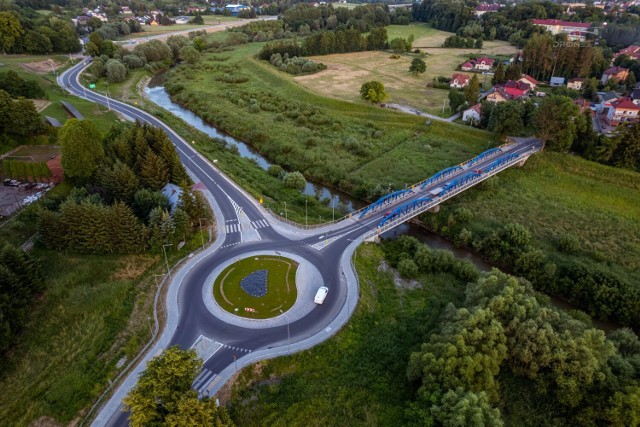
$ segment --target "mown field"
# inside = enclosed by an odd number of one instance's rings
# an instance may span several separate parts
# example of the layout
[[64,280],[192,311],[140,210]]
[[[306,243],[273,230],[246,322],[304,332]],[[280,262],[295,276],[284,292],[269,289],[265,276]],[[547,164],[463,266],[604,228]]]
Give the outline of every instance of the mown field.
[[[494,55],[510,55],[515,53],[517,49],[505,42],[499,41],[485,42],[483,49],[456,49],[440,47],[446,38],[454,34],[433,29],[425,24],[414,24],[406,26],[394,25],[388,27],[388,40],[398,37],[407,39],[411,34],[416,39],[412,45],[428,55],[424,58],[427,68],[426,73],[415,76],[408,71],[413,58],[420,55],[406,54],[397,59],[391,58],[388,52],[360,52],[312,57],[314,61],[324,63],[329,69],[318,73],[294,78],[297,82],[319,94],[355,102],[360,100],[359,88],[365,81],[376,80],[383,82],[389,95],[387,102],[402,104],[447,118],[451,113],[448,104],[448,90],[426,87],[436,76],[450,77],[456,72],[456,68],[471,56]],[[487,90],[491,87],[490,77],[479,75],[480,80]]]
[[146,25],[142,26],[142,32],[137,33],[133,33],[127,37],[123,37],[122,40],[133,39],[155,35],[165,34],[173,32],[192,30],[194,31],[204,29],[208,26],[216,25],[231,22],[239,21],[239,18],[230,16],[208,15],[202,15],[204,25],[184,24],[177,24],[166,26],[160,25],[156,26]]

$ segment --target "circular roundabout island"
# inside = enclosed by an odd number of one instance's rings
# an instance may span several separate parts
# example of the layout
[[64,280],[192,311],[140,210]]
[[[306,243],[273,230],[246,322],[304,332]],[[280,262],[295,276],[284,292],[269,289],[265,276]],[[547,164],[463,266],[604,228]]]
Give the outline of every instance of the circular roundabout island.
[[241,259],[229,265],[217,275],[213,285],[213,296],[219,307],[231,314],[249,319],[267,319],[279,316],[290,309],[295,303],[298,295],[296,283],[296,275],[299,264],[292,259],[280,256],[264,255],[257,255]]

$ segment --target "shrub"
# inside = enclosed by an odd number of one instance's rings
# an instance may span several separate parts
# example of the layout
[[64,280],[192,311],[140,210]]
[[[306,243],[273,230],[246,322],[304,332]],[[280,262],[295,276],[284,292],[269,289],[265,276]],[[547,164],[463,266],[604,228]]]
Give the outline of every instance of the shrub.
[[304,189],[306,185],[306,180],[302,174],[297,171],[293,171],[295,172],[286,173],[283,178],[284,184],[288,187],[300,190]]
[[398,266],[398,271],[401,276],[405,278],[410,279],[416,277],[419,271],[418,267],[412,259],[406,258],[399,261]]
[[282,176],[284,172],[283,168],[281,166],[277,165],[271,165],[268,169],[268,174],[274,177],[278,178]]
[[558,249],[562,252],[569,254],[577,252],[581,248],[581,243],[579,239],[575,235],[569,234],[562,234],[559,238],[557,243],[558,245]]

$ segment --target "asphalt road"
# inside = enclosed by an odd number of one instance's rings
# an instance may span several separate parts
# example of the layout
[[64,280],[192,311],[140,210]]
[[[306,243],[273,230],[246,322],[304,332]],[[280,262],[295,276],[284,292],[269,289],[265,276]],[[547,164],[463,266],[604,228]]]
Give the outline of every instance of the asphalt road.
[[[245,231],[221,233],[219,238],[224,240],[218,248],[188,270],[180,285],[177,298],[178,324],[168,345],[178,345],[183,348],[190,348],[198,337],[202,335],[225,345],[206,361],[204,367],[217,374],[234,364],[236,357],[242,357],[230,346],[252,352],[302,341],[321,334],[346,306],[348,286],[357,289],[357,284],[342,279],[341,260],[348,246],[362,237],[367,231],[375,229],[388,208],[378,210],[362,219],[348,219],[330,228],[319,229],[312,233],[300,231],[299,240],[292,240],[278,233],[273,227],[275,220],[260,205],[226,177],[211,163],[199,154],[183,139],[163,122],[151,115],[130,105],[111,99],[82,87],[77,78],[89,63],[87,59],[59,76],[59,84],[66,90],[78,96],[109,107],[119,113],[138,121],[148,123],[165,131],[175,145],[183,163],[204,185],[214,198],[218,213],[216,220],[222,230],[226,224],[238,224],[245,216],[253,223],[268,218],[273,226],[256,228],[250,234]],[[206,307],[202,299],[202,285],[215,267],[236,256],[260,250],[275,250],[289,252],[305,258],[320,271],[325,286],[329,287],[330,291],[324,304],[316,306],[309,314],[289,324],[265,329],[249,329],[229,324],[213,316]],[[108,405],[101,412],[93,425],[127,426],[127,415]],[[525,152],[540,143],[532,140],[520,140],[510,152]],[[455,178],[455,176],[425,189],[412,197],[419,197]],[[320,250],[310,246],[324,240],[331,242]],[[480,169],[499,157],[494,157],[475,166]]]

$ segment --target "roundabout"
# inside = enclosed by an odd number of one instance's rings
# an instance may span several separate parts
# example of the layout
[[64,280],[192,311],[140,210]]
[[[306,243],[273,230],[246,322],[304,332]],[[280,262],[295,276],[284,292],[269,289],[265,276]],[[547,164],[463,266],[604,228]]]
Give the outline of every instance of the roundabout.
[[320,271],[312,262],[302,256],[287,252],[266,250],[247,253],[229,259],[215,267],[204,281],[202,288],[202,297],[205,305],[210,314],[227,323],[245,328],[263,329],[285,325],[307,316],[317,306],[314,302],[314,297],[319,287],[326,286]]
[[286,257],[261,255],[242,259],[228,266],[216,277],[213,288],[213,293],[215,301],[221,308],[234,315],[251,319],[264,319],[276,317],[289,310],[294,304],[297,298],[296,277],[298,266],[297,262]]

